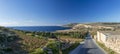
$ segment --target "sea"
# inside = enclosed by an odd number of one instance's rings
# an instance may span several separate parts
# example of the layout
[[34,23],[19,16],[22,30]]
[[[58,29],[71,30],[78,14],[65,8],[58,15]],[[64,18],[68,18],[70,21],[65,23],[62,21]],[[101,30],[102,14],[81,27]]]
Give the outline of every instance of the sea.
[[44,32],[53,32],[58,30],[62,30],[71,29],[70,27],[66,27],[58,26],[15,26],[13,27],[8,27],[10,28],[18,30],[31,31]]

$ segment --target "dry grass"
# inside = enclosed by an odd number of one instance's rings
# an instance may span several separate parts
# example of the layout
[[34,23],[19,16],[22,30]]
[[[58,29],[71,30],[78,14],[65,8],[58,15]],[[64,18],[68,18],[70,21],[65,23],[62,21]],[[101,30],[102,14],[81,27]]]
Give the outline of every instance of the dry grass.
[[47,41],[48,40],[42,39],[40,39],[36,37],[31,36],[27,36],[23,33],[19,31],[15,31],[16,33],[17,35],[18,33],[19,38],[20,38],[22,39],[18,42],[24,45],[20,46],[25,50],[27,50],[29,52],[33,51],[38,48],[41,48],[46,45]]
[[79,45],[82,40],[83,42],[83,39],[78,38],[74,38],[67,36],[62,36],[59,38],[63,41],[70,42],[72,42],[71,46],[68,48],[64,50],[62,50],[62,54],[69,54],[70,51],[74,49]]
[[104,49],[108,54],[119,54],[117,53],[111,49],[106,47],[104,44],[97,41],[98,45]]
[[61,36],[60,39],[64,41],[76,42],[79,42],[84,40],[79,38],[74,38],[67,36]]

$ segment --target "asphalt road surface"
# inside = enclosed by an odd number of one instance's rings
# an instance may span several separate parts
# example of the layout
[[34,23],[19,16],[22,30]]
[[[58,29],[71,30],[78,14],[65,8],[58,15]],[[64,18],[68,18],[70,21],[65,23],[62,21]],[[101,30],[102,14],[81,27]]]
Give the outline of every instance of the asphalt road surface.
[[72,51],[68,54],[108,54],[106,52],[97,45],[95,41],[91,38],[89,34],[88,34],[85,40],[85,41]]

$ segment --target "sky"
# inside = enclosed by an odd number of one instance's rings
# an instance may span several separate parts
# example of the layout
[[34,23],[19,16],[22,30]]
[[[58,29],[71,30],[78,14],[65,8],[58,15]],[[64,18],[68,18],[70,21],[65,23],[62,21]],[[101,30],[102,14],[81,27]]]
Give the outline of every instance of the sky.
[[118,0],[0,0],[0,25],[3,26],[51,26],[62,25],[70,23],[80,23],[97,22],[120,22],[120,1]]

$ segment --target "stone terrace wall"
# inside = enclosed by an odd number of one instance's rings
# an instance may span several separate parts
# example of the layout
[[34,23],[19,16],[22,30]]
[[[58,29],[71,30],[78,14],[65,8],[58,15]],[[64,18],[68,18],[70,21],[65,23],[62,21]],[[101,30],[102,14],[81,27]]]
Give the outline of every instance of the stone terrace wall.
[[116,52],[120,53],[120,35],[118,36],[119,35],[115,36],[112,36],[108,37],[108,38],[105,44],[106,46],[107,47],[115,51]]

